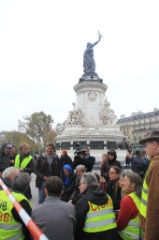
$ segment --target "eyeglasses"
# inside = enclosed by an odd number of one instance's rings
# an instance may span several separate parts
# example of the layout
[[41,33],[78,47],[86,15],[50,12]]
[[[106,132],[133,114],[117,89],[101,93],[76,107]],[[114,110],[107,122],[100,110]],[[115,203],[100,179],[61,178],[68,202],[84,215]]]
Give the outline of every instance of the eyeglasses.
[[109,172],[109,174],[116,174],[116,172]]

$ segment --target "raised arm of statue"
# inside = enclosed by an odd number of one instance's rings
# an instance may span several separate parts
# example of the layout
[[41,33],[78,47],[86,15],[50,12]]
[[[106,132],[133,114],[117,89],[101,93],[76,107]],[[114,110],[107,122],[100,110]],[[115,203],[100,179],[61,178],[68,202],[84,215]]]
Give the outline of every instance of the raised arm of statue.
[[98,41],[96,41],[96,42],[92,44],[91,48],[92,48],[96,45],[97,45],[99,41],[100,41],[102,36],[100,32],[98,30]]

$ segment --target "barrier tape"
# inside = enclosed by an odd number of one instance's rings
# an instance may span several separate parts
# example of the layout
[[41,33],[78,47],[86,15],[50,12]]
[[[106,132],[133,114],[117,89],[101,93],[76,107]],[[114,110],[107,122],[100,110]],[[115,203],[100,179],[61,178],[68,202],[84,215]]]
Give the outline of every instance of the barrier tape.
[[34,222],[24,209],[22,207],[20,204],[11,193],[4,183],[3,182],[1,178],[0,179],[0,184],[7,195],[14,206],[19,215],[24,223],[31,233],[35,240],[49,240],[41,230]]

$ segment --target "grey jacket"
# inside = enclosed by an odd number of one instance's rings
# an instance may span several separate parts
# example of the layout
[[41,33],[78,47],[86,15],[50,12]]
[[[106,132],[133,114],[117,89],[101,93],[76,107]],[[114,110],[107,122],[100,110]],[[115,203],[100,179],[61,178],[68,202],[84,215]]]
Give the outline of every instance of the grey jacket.
[[74,205],[61,201],[59,197],[55,196],[48,196],[44,202],[43,204],[39,205],[36,209],[32,211],[32,217],[35,222],[40,228],[44,234],[48,237],[49,240],[74,240],[74,233],[76,221]]

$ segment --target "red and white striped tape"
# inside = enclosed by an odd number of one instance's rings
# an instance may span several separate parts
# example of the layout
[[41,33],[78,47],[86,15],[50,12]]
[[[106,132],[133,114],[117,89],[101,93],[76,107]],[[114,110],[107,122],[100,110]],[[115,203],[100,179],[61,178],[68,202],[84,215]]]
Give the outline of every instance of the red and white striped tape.
[[0,184],[7,195],[14,206],[16,210],[20,216],[22,220],[27,227],[31,233],[35,240],[48,240],[48,238],[43,233],[40,229],[34,222],[24,209],[22,207],[19,203],[14,197],[6,186],[3,182],[1,178],[0,179]]

